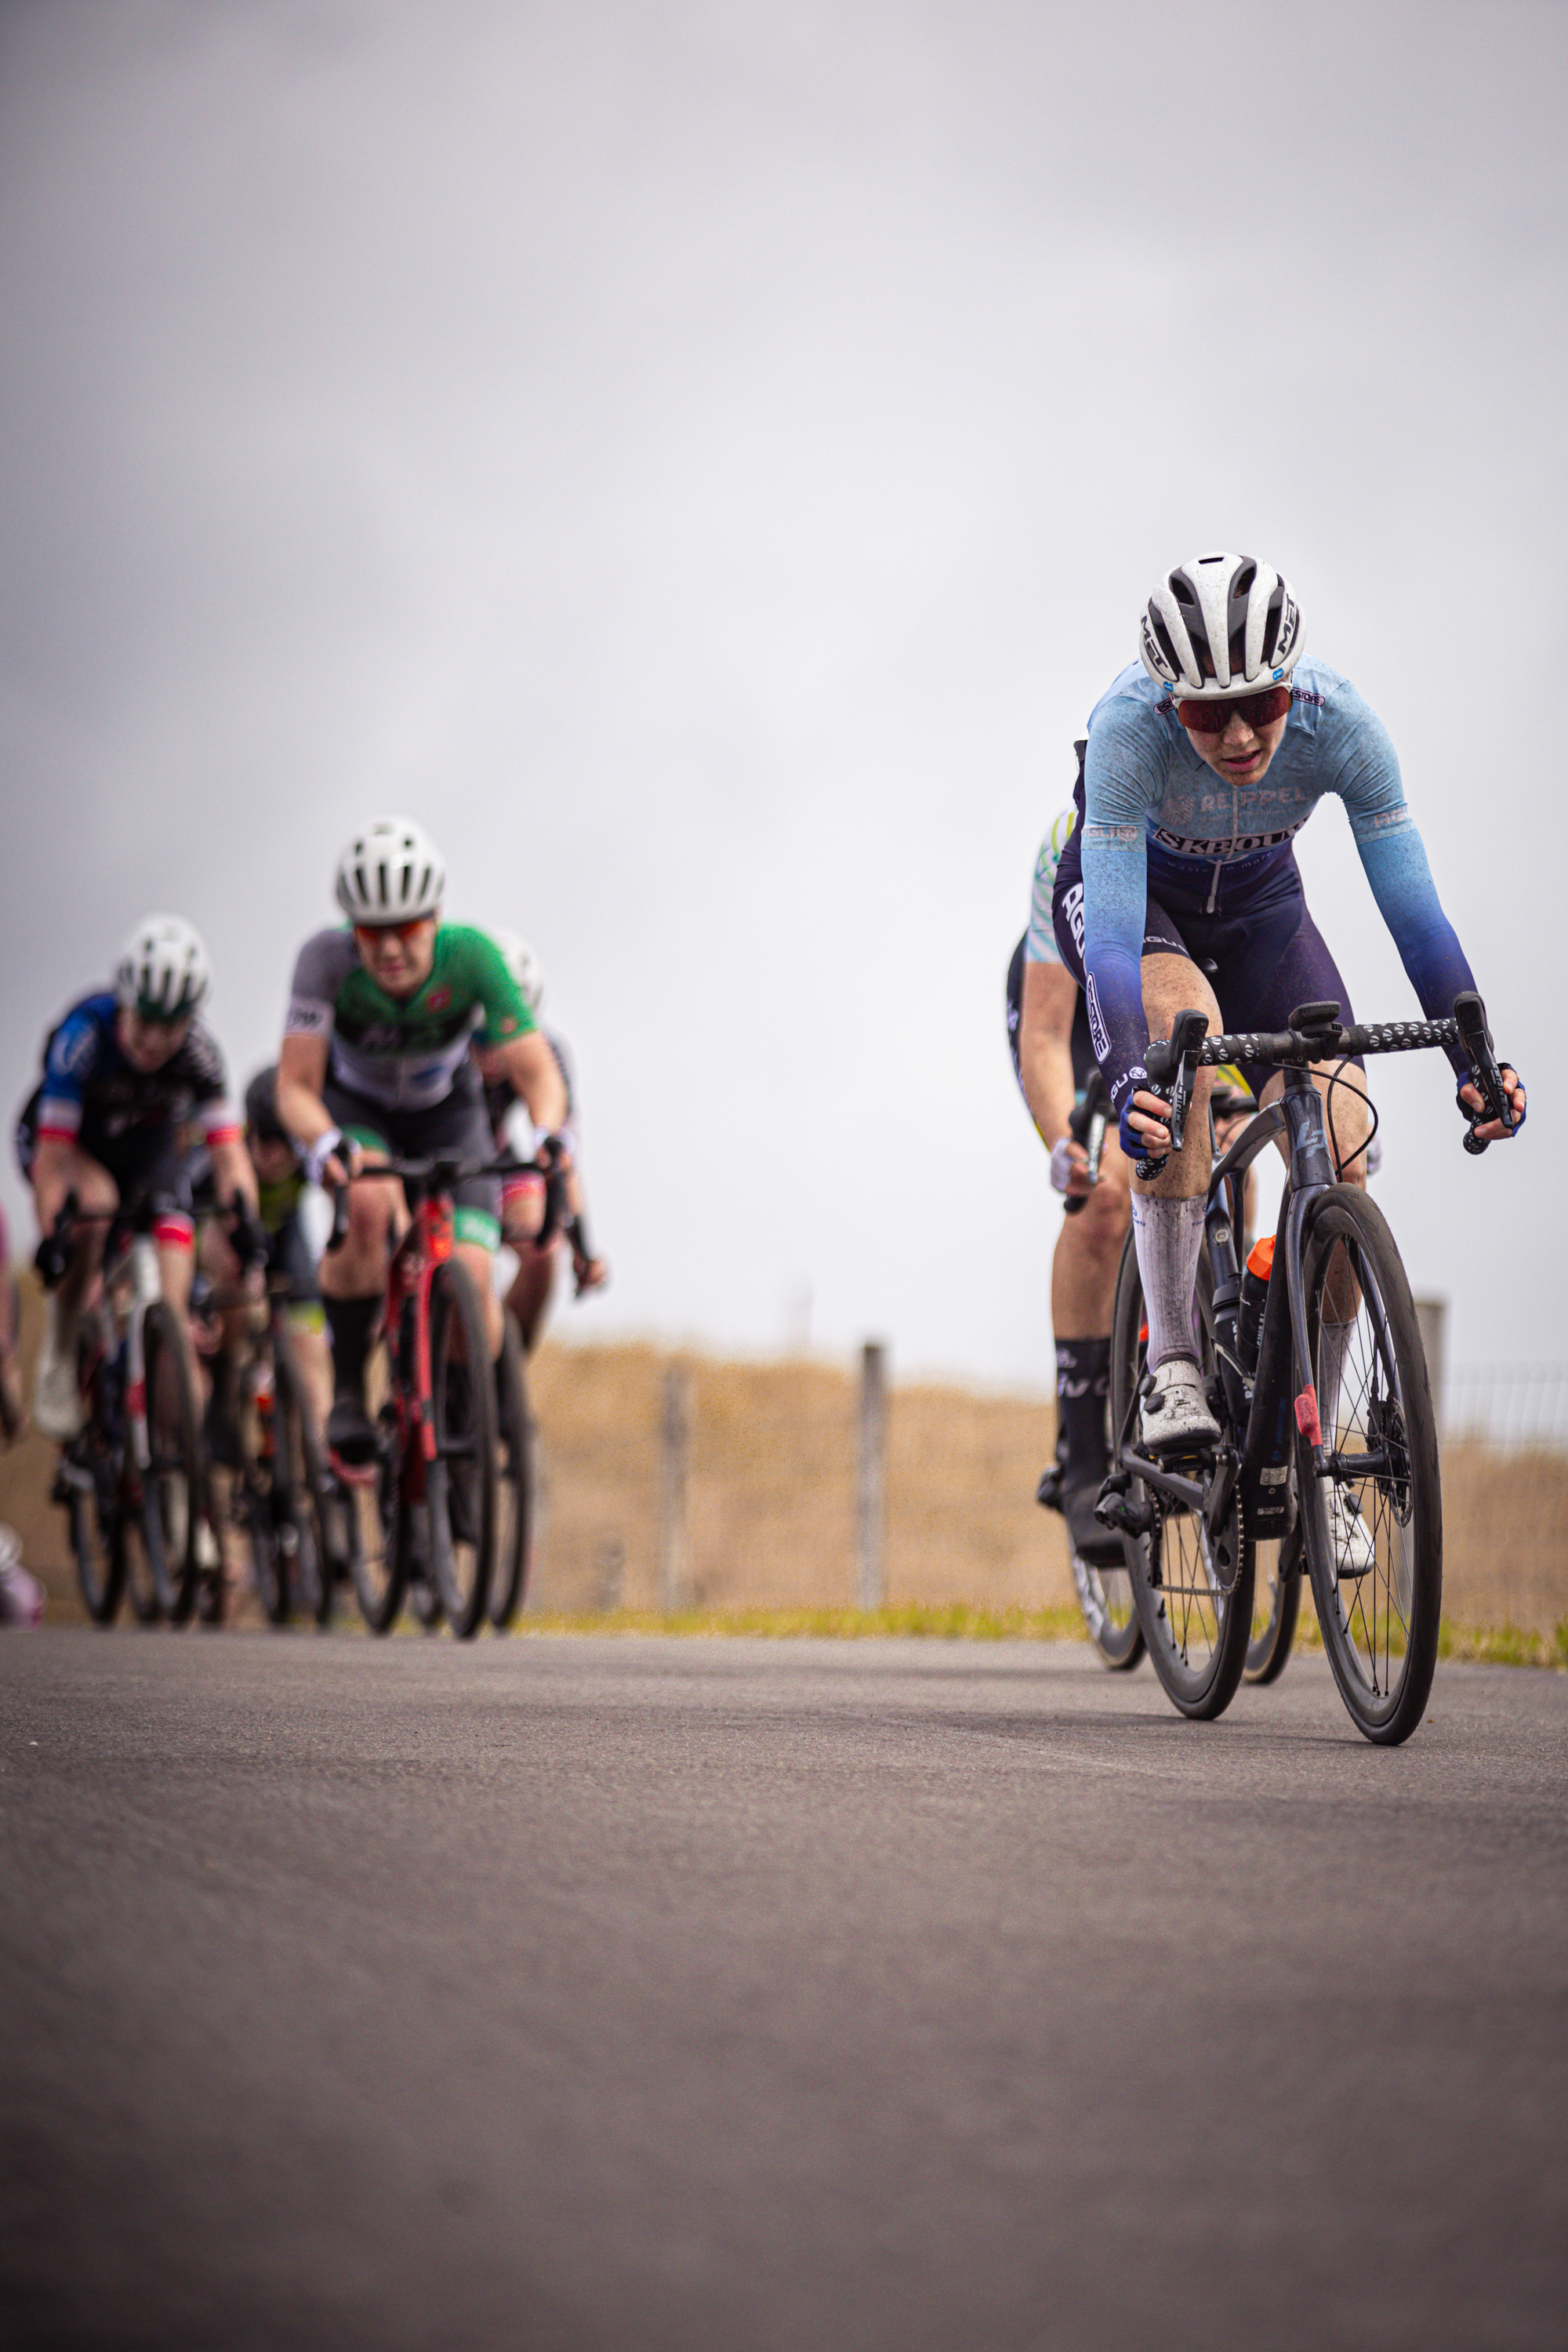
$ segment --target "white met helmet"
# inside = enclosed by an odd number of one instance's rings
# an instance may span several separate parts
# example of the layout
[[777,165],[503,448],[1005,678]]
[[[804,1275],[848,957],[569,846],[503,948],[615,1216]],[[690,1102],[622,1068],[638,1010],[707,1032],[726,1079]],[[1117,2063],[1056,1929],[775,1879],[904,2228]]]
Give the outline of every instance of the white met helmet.
[[182,918],[154,913],[139,922],[126,940],[116,971],[116,992],[121,1004],[151,1018],[174,1021],[194,1013],[205,995],[210,981],[210,969],[204,943],[193,926]]
[[1289,677],[1300,651],[1301,615],[1292,590],[1279,573],[1251,557],[1221,551],[1194,558],[1169,572],[1151,598],[1140,624],[1140,654],[1152,678],[1172,688],[1179,698],[1217,698],[1254,687],[1275,685]]
[[375,819],[348,845],[340,860],[336,878],[336,898],[352,922],[373,925],[416,919],[435,914],[441,901],[447,878],[443,857],[429,836],[416,822],[398,815]]
[[537,956],[521,936],[510,930],[486,926],[487,934],[499,949],[531,1013],[538,1013],[544,992],[544,977]]

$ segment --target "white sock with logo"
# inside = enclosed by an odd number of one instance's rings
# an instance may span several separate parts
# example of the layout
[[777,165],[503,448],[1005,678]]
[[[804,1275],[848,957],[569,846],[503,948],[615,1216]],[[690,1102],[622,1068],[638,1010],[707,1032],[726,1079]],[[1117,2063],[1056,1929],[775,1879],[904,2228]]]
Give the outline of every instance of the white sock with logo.
[[1198,1261],[1203,1241],[1205,1202],[1202,1195],[1183,1201],[1133,1193],[1132,1214],[1136,1252],[1149,1330],[1147,1365],[1150,1371],[1173,1356],[1199,1360],[1194,1328],[1194,1301]]

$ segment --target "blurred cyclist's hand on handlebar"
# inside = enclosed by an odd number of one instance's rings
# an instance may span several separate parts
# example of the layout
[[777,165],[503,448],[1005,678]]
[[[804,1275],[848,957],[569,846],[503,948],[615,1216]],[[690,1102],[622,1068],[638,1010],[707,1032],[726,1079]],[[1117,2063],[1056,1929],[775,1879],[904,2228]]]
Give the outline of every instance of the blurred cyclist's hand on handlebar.
[[1049,1165],[1050,1181],[1054,1189],[1070,1198],[1086,1196],[1094,1187],[1087,1173],[1088,1155],[1085,1147],[1071,1137],[1063,1135],[1051,1149]]

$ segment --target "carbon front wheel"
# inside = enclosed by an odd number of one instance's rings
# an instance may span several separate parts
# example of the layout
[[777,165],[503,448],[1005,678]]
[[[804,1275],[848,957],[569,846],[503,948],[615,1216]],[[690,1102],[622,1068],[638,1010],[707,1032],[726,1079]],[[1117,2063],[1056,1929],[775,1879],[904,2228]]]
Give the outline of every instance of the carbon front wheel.
[[1358,1189],[1339,1185],[1314,1204],[1301,1248],[1307,1320],[1327,1475],[1315,1475],[1309,1439],[1298,1440],[1297,1476],[1307,1560],[1330,1665],[1356,1728],[1376,1744],[1397,1745],[1417,1727],[1429,1696],[1436,1659],[1442,1587],[1442,1511],[1436,1422],[1416,1315],[1395,1242],[1379,1209]]
[[149,1463],[143,1476],[142,1529],[152,1577],[163,1613],[172,1623],[184,1623],[195,1606],[198,1583],[197,1531],[204,1503],[204,1466],[192,1370],[173,1308],[159,1300],[145,1308],[142,1339]]
[[[1201,1518],[1134,1476],[1129,1493],[1133,1507],[1147,1506],[1152,1519],[1147,1534],[1123,1537],[1124,1554],[1144,1640],[1160,1683],[1177,1709],[1191,1719],[1213,1720],[1227,1706],[1242,1678],[1251,1631],[1253,1548],[1244,1544],[1239,1501],[1234,1499],[1226,1520],[1212,1539]],[[1144,1367],[1146,1346],[1142,1296],[1131,1233],[1124,1247],[1113,1312],[1110,1399],[1112,1428],[1120,1436]],[[1200,1259],[1194,1329],[1209,1403],[1224,1424],[1226,1407],[1214,1358],[1210,1273],[1206,1258]]]
[[430,1404],[435,1453],[425,1468],[434,1581],[451,1631],[459,1638],[471,1637],[484,1618],[495,1559],[497,1481],[495,1384],[480,1305],[466,1270],[455,1258],[437,1267],[430,1291]]
[[89,1617],[98,1624],[112,1624],[125,1591],[127,1564],[122,1517],[113,1507],[105,1507],[99,1492],[72,1487],[68,1507],[71,1543],[82,1600]]
[[528,1410],[522,1343],[515,1317],[507,1308],[503,1316],[503,1347],[496,1370],[498,1467],[496,1558],[489,1603],[490,1621],[499,1632],[510,1629],[522,1602],[530,1566],[532,1493],[532,1427]]

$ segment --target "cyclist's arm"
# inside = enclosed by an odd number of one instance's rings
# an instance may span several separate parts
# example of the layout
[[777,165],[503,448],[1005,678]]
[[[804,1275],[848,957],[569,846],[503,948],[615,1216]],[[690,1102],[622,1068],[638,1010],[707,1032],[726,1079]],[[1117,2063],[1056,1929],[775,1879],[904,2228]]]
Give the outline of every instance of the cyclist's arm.
[[1076,1096],[1070,1038],[1079,994],[1076,981],[1062,964],[1025,961],[1018,1042],[1021,1082],[1032,1118],[1047,1147],[1054,1146],[1067,1131]]
[[37,1114],[37,1144],[30,1171],[41,1234],[48,1233],[73,1184],[73,1165],[83,1113],[86,1085],[98,1062],[102,1040],[90,1018],[79,1006],[54,1031],[46,1057]]
[[40,1235],[48,1234],[72,1185],[73,1145],[68,1141],[46,1136],[37,1142],[30,1171]]
[[279,1121],[295,1142],[306,1150],[335,1126],[321,1097],[327,1073],[330,1045],[327,1035],[288,1032],[280,1042],[276,1088]]
[[542,1033],[534,1030],[514,1037],[495,1050],[495,1066],[505,1075],[526,1107],[535,1129],[557,1134],[567,1123],[569,1113],[567,1088],[555,1057]]
[[1158,804],[1163,787],[1164,747],[1140,706],[1131,701],[1101,710],[1089,732],[1085,764],[1086,810],[1081,852],[1084,888],[1086,993],[1091,1044],[1110,1092],[1124,1151],[1156,1138],[1128,1129],[1134,1090],[1145,1091],[1144,1056],[1150,1040],[1142,996],[1142,959],[1147,890],[1147,810]]
[[231,1139],[212,1141],[210,1146],[215,1191],[219,1202],[226,1204],[237,1190],[253,1219],[258,1212],[258,1199],[255,1175],[249,1155],[242,1138],[237,1136]]
[[[1368,883],[1426,1015],[1432,1020],[1451,1015],[1455,995],[1476,985],[1468,961],[1439,901],[1421,836],[1406,803],[1397,755],[1383,724],[1347,681],[1341,681],[1332,694],[1323,726],[1333,789],[1342,799]],[[1468,1068],[1461,1047],[1453,1048],[1449,1056],[1461,1078]]]

